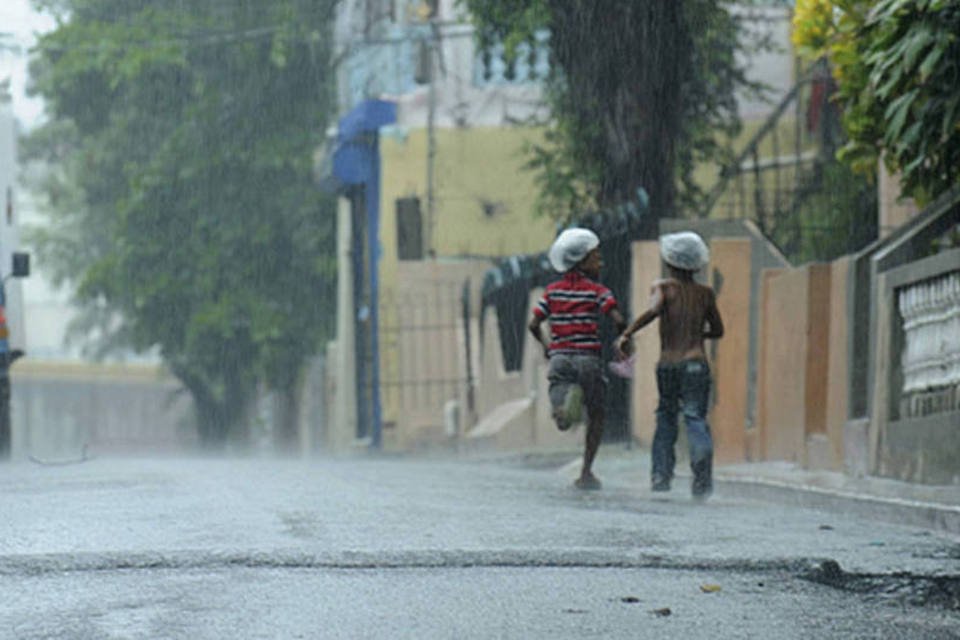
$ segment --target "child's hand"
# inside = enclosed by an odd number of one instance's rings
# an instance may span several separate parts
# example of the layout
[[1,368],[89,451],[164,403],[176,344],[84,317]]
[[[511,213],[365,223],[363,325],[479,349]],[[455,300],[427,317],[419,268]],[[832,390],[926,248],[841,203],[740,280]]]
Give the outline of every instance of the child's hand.
[[633,351],[633,346],[631,338],[625,335],[620,335],[615,344],[615,348],[618,354],[624,357],[631,355]]

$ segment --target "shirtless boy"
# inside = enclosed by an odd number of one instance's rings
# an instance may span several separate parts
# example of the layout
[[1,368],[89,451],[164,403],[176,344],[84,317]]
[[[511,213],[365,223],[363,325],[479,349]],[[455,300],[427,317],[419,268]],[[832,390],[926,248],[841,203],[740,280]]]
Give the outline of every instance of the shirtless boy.
[[652,491],[669,491],[675,465],[675,448],[678,432],[678,410],[682,409],[688,436],[691,468],[693,473],[692,493],[695,498],[706,498],[712,491],[713,442],[706,419],[711,382],[709,367],[704,348],[704,339],[722,337],[724,330],[713,289],[694,282],[694,274],[709,262],[709,252],[701,237],[692,231],[664,235],[660,240],[660,252],[670,277],[653,282],[649,307],[621,334],[616,347],[623,353],[629,352],[631,336],[658,317],[661,354],[656,370],[659,401],[656,413],[656,427],[652,449]]
[[[547,255],[555,270],[563,274],[561,279],[548,285],[543,297],[534,309],[528,329],[542,346],[549,361],[549,394],[554,419],[559,429],[565,431],[578,421],[581,402],[587,407],[588,422],[581,473],[574,485],[581,489],[599,489],[602,485],[592,472],[592,465],[602,437],[604,418],[604,398],[606,385],[601,358],[601,344],[599,334],[600,314],[608,314],[613,320],[619,333],[627,325],[610,290],[597,282],[602,266],[598,236],[586,229],[568,229],[559,235]],[[548,343],[543,336],[541,325],[544,320],[549,320],[551,338]]]

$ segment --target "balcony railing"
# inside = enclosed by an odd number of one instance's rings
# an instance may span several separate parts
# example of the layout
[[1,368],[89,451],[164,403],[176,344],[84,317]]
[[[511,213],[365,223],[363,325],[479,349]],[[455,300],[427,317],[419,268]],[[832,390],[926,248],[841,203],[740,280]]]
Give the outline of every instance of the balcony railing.
[[902,321],[904,344],[901,360],[903,382],[900,405],[901,417],[918,417],[957,411],[960,388],[960,269],[930,280],[907,285],[898,290],[898,307]]

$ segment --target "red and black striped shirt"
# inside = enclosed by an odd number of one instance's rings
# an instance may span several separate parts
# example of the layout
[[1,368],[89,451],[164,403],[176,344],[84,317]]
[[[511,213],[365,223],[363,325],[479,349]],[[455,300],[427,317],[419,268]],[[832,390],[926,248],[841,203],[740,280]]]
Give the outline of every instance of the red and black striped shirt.
[[533,310],[534,315],[541,320],[549,319],[551,335],[550,353],[571,353],[598,352],[602,349],[599,337],[599,318],[601,313],[607,314],[618,305],[610,289],[574,269],[568,272],[559,280],[548,285],[544,295]]

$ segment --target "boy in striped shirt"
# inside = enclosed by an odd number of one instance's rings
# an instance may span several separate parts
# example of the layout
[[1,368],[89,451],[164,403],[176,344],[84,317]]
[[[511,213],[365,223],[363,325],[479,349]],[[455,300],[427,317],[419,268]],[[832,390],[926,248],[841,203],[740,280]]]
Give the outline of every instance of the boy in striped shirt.
[[[544,296],[534,309],[528,330],[542,344],[549,363],[548,382],[553,417],[559,429],[565,431],[578,421],[581,403],[586,404],[588,421],[582,470],[574,486],[583,489],[599,489],[602,485],[592,472],[592,465],[602,437],[604,417],[604,398],[606,385],[601,358],[599,323],[601,314],[610,315],[619,334],[627,327],[611,290],[597,282],[602,266],[598,237],[591,231],[584,229],[569,229],[560,234],[547,255],[554,269],[563,274],[561,279],[547,286]],[[548,343],[544,338],[541,325],[544,320],[549,320],[551,338]]]

